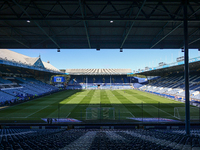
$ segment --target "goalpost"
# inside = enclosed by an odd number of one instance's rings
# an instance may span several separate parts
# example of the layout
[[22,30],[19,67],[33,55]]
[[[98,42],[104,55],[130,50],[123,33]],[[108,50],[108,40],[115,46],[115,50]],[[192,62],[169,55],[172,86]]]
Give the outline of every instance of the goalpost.
[[111,120],[115,120],[115,109],[112,107],[100,107],[102,108],[96,107],[88,107],[86,110],[86,120],[95,120],[102,119]]
[[[183,120],[185,119],[185,107],[174,107],[174,117],[178,119]],[[200,118],[200,108],[196,107],[190,107],[190,119],[193,120],[199,120]]]

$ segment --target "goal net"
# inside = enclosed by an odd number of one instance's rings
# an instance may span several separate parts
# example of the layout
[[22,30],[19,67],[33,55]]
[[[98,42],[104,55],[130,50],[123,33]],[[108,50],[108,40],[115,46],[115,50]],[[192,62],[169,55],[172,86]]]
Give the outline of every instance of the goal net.
[[102,108],[96,107],[88,107],[86,110],[86,120],[96,120],[100,119],[107,120],[115,120],[115,109],[112,107],[100,107]]
[[[181,120],[185,120],[185,107],[174,107],[174,117]],[[193,120],[199,120],[200,118],[200,108],[196,107],[190,107],[190,119]]]

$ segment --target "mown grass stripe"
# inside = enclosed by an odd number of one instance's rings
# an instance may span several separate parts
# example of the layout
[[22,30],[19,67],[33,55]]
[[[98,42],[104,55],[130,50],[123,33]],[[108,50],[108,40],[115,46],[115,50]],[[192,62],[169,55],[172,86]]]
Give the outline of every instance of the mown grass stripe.
[[[55,103],[50,104],[47,108],[43,109],[36,113],[30,116],[32,117],[36,117],[40,116],[38,117],[43,118],[47,117],[45,118],[50,117],[48,116],[53,113],[55,114],[59,114],[57,113],[58,111],[58,106],[60,105],[60,101],[64,99],[60,99],[59,97],[59,99],[54,102]],[[74,91],[69,95],[68,96],[69,98],[75,94],[77,94],[80,92],[78,91]],[[57,115],[55,116],[49,116],[52,117],[57,117]],[[67,99],[66,96],[65,99]]]
[[121,118],[126,119],[126,117],[134,117],[133,114],[130,113],[124,105],[124,104],[121,103],[118,99],[110,90],[106,90],[109,99],[113,108],[115,109],[115,119],[119,119],[120,120]]
[[[145,112],[150,114],[154,117],[159,118],[167,118],[165,117],[169,118],[169,117],[174,119],[173,115],[169,113],[166,111],[162,110],[161,106],[160,108],[160,104],[159,102],[155,103],[146,103],[141,100],[143,102],[138,104],[136,103],[134,103],[138,106],[142,108],[140,109],[143,109],[143,113],[145,110]],[[127,94],[124,94],[125,97],[129,99],[131,97],[126,95],[128,94],[129,95],[131,91],[126,91]],[[136,96],[137,94],[135,91],[134,94],[130,94]],[[131,98],[130,101],[133,101]]]
[[[176,101],[172,100],[162,97],[148,93],[140,91],[135,90],[133,91],[125,91],[129,94],[133,95],[138,98],[139,98],[145,103],[147,103],[144,105],[148,105],[147,107],[152,105],[155,108],[163,110],[159,112],[161,114],[158,116],[165,116],[166,118],[166,114],[163,113],[165,112],[171,115],[174,115],[174,107],[184,107],[185,105],[186,104]],[[144,95],[148,94],[148,97],[146,96],[141,95],[144,94]],[[150,111],[149,109],[148,111]]]
[[100,93],[101,107],[112,107],[112,106],[109,99],[105,90],[101,90]]
[[138,103],[137,105],[133,103],[117,91],[112,91],[113,93],[121,102],[135,117],[141,117],[143,113],[143,116],[149,117],[153,117],[155,116],[154,109],[153,112],[150,113],[146,111],[144,111],[145,109],[141,107],[142,105],[141,103],[141,106],[138,106]]
[[[123,111],[125,115],[123,119],[128,119],[125,117],[132,117],[131,114],[126,113],[132,113],[136,117],[141,118],[143,113],[143,117],[152,117],[171,118],[176,119],[171,115],[174,115],[174,107],[184,107],[184,103],[178,102],[155,95],[141,91],[135,90],[67,90],[69,91],[64,91],[47,96],[34,100],[6,108],[0,110],[1,115],[0,120],[13,120],[12,123],[16,120],[20,122],[29,122],[34,121],[38,123],[42,123],[41,118],[45,118],[49,117],[53,118],[56,117],[65,117],[67,116],[71,118],[80,119],[85,119],[85,115],[87,107],[100,107],[100,102],[102,106],[109,107],[114,107],[116,111],[118,108],[121,114],[120,115],[121,119]],[[60,113],[57,113],[59,109]],[[118,111],[115,113],[118,114]]]
[[94,94],[90,102],[90,105],[95,105],[93,104],[99,105],[101,100],[100,97],[100,90],[95,90]]
[[77,104],[71,112],[72,113],[68,116],[70,117],[80,119],[82,120],[83,119],[86,117],[86,110],[89,106],[91,100],[94,94],[95,90],[90,90],[85,97],[81,100],[79,104]]
[[[1,115],[5,117],[22,117],[26,117],[26,116],[35,112],[42,108],[46,108],[44,107],[48,105],[50,106],[48,107],[53,106],[60,102],[59,101],[63,100],[63,98],[64,97],[65,98],[69,97],[75,93],[77,92],[75,91],[71,91],[67,93],[65,92],[60,92],[60,94],[56,93],[51,95],[52,96],[48,96],[34,100],[24,103],[11,107],[10,107],[6,109],[0,110]],[[63,97],[58,97],[61,93],[62,95],[63,93]],[[45,103],[45,104],[42,103],[46,102]],[[44,99],[45,97],[45,101]],[[48,100],[48,104],[47,102]],[[39,114],[38,116],[40,116]]]
[[86,94],[90,91],[86,91],[74,90],[78,92],[68,98],[62,101],[60,101],[57,107],[57,110],[48,115],[48,117],[53,117],[51,118],[58,117],[62,117],[60,118],[66,117],[66,115],[70,113],[78,103],[80,103],[85,96],[85,94]]

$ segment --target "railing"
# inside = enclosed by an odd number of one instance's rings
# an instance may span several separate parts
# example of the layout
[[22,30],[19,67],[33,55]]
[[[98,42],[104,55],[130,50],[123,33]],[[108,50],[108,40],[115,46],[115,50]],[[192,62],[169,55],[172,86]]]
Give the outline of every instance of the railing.
[[[161,66],[153,67],[151,67],[148,69],[140,71],[135,71],[134,74],[141,73],[141,72],[145,72],[149,71],[154,70],[165,68],[171,67],[174,66],[183,65],[184,63],[184,61],[179,61],[181,62],[175,62]],[[197,57],[189,59],[189,63],[193,63],[194,62],[200,61],[200,57]]]

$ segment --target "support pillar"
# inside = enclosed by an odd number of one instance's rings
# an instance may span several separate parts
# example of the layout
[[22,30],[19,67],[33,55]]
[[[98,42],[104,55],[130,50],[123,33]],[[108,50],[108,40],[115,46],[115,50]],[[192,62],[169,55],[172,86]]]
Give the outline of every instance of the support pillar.
[[188,15],[187,8],[188,0],[183,0],[183,5],[184,21],[184,64],[185,64],[184,68],[185,84],[185,126],[186,134],[189,135],[190,135],[190,109],[189,92],[189,72],[188,53],[189,49],[188,51]]

